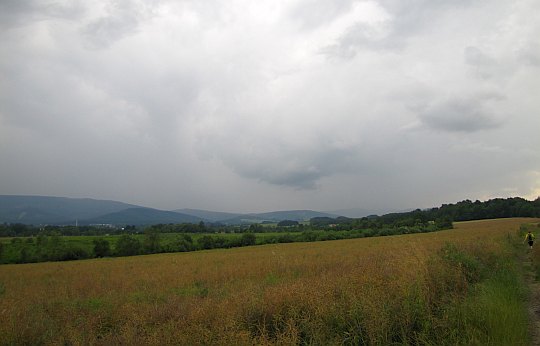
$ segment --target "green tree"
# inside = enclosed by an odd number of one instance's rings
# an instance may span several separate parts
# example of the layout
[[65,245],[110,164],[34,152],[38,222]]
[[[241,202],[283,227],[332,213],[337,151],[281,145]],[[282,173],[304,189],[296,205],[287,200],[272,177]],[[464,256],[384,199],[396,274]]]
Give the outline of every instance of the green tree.
[[98,238],[93,240],[94,248],[94,253],[95,257],[106,257],[111,255],[111,251],[110,244],[107,240],[102,238]]
[[193,241],[191,237],[191,236],[184,234],[177,237],[176,238],[172,243],[169,248],[169,251],[177,251],[181,252],[192,251],[194,250]]
[[260,224],[255,223],[257,224],[252,224],[250,225],[248,230],[251,232],[260,233],[260,232],[264,232],[264,227]]
[[156,253],[160,252],[161,247],[160,246],[160,234],[155,230],[150,228],[145,231],[145,235],[144,239],[143,246],[145,253]]
[[251,233],[244,233],[241,238],[241,244],[242,246],[246,246],[255,245],[256,243],[256,238],[255,234]]
[[215,245],[214,238],[210,236],[206,235],[205,235],[200,238],[197,241],[199,245],[202,249],[211,249],[215,247]]
[[299,224],[299,222],[294,220],[282,220],[276,225],[279,227],[283,227],[298,226]]
[[139,240],[132,236],[127,234],[123,234],[118,240],[116,245],[115,250],[116,255],[121,256],[130,256],[137,255],[141,253],[142,248],[141,244]]
[[29,249],[25,246],[23,246],[20,250],[19,259],[19,263],[26,263],[30,262],[30,254]]
[[435,220],[435,226],[439,229],[449,229],[453,228],[453,225],[451,220],[447,217],[443,217]]
[[52,236],[48,238],[47,246],[45,250],[44,256],[46,260],[57,261],[62,260],[64,252],[65,246],[64,241],[59,232],[54,232]]

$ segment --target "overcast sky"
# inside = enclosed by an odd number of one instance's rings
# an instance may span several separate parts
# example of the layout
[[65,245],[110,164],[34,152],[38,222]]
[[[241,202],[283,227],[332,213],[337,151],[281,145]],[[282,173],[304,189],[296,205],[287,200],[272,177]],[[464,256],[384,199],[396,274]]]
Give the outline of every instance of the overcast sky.
[[519,196],[534,200],[540,193],[540,0],[382,0],[374,1],[324,0],[88,1],[0,0],[0,194],[45,195],[110,199],[164,209],[191,208],[239,212],[250,212],[295,209],[333,210],[351,208],[394,210],[435,206],[467,199]]

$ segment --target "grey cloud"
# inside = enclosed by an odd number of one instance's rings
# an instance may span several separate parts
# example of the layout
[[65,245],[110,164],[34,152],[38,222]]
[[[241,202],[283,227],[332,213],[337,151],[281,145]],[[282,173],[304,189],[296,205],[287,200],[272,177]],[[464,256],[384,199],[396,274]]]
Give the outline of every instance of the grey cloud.
[[326,24],[335,19],[335,17],[343,14],[349,10],[354,2],[354,0],[339,0],[333,1],[315,0],[301,1],[291,9],[290,14],[294,21],[300,23],[300,27],[307,30],[311,30]]
[[400,51],[407,47],[410,39],[418,35],[424,35],[430,32],[430,27],[437,27],[450,10],[460,10],[478,2],[474,0],[448,1],[442,0],[438,1],[422,0],[408,1],[382,0],[376,2],[390,14],[390,19],[384,23],[384,33],[375,32],[373,28],[363,23],[358,23],[348,28],[334,44],[323,48],[321,52],[327,56],[348,59],[354,58],[359,53],[366,50],[371,51]]
[[72,1],[68,3],[59,3],[55,1],[48,1],[30,0],[26,1],[10,0],[4,0],[0,2],[0,29],[6,30],[15,27],[25,26],[36,21],[58,18],[72,20],[76,20],[82,17],[86,11],[81,1]]
[[426,28],[437,24],[442,17],[447,14],[449,10],[458,9],[463,9],[482,1],[483,0],[458,0],[454,1],[438,0],[415,0],[406,2],[398,0],[382,0],[377,1],[394,17],[392,34],[406,37],[412,35],[423,32]]
[[136,31],[138,24],[137,16],[128,16],[101,18],[87,25],[83,31],[83,34],[88,40],[91,45],[96,48],[103,48],[116,41]]
[[540,65],[540,44],[533,42],[527,42],[527,44],[520,48],[517,52],[517,56],[520,61],[528,65],[539,67]]
[[312,189],[316,187],[316,182],[321,178],[322,174],[316,167],[299,167],[295,168],[279,167],[283,164],[276,162],[274,167],[270,167],[265,165],[252,165],[248,166],[242,164],[231,167],[240,175],[247,178],[254,179],[274,185],[278,185],[291,187],[299,189]]
[[492,107],[490,111],[489,103],[494,102],[494,96],[489,96],[482,99],[474,98],[455,98],[438,102],[428,106],[419,113],[419,118],[424,124],[433,129],[451,132],[473,132],[491,129],[501,126],[501,123],[494,113]]
[[357,23],[351,27],[338,39],[336,43],[321,49],[321,53],[331,58],[352,59],[360,52],[366,50],[370,51],[399,50],[403,48],[405,44],[403,40],[390,36],[392,35],[376,33],[372,27],[363,23]]
[[469,46],[464,49],[464,58],[465,62],[472,70],[474,74],[478,77],[482,79],[490,79],[496,76],[501,76],[501,68],[495,59],[487,54],[482,50],[477,47]]
[[87,24],[82,28],[81,33],[87,40],[91,47],[96,48],[104,48],[117,41],[136,32],[141,22],[151,16],[153,7],[156,3],[151,1],[147,3],[134,1],[112,1],[107,7],[105,16],[98,18]]
[[[539,51],[535,40],[539,35],[532,2],[492,1],[387,0],[357,3],[350,1],[243,2],[171,1],[163,4],[144,1],[111,2],[98,0],[91,2],[0,1],[0,160],[7,174],[0,174],[0,193],[46,194],[115,199],[163,208],[196,207],[246,211],[255,209],[380,207],[394,209],[427,206],[500,193],[510,186],[525,194],[539,187],[540,180],[527,174],[538,172],[539,104],[535,92]],[[368,20],[356,11],[366,4],[382,6],[389,15],[381,23]],[[321,57],[319,48],[327,46],[327,58]],[[459,167],[473,167],[473,174]],[[494,22],[505,31],[493,30]],[[472,144],[458,147],[469,139]]]
[[350,171],[355,167],[358,159],[352,150],[327,147],[321,147],[315,148],[311,151],[306,151],[299,149],[284,147],[280,154],[276,157],[271,158],[267,157],[263,154],[250,158],[242,157],[229,157],[225,163],[230,166],[239,174],[245,177],[262,181],[270,184],[287,186],[299,189],[315,189],[319,180],[324,177],[328,177],[338,173],[342,173]]
[[481,50],[479,48],[470,46],[465,48],[464,52],[465,58],[466,63],[467,63],[473,66],[477,66],[490,65],[494,62],[492,58],[491,58]]
[[217,131],[204,127],[194,134],[197,145],[197,154],[205,158],[212,157],[219,160],[237,174],[242,177],[252,179],[272,185],[290,187],[301,190],[308,190],[317,188],[320,180],[325,177],[330,177],[336,174],[361,170],[359,163],[363,152],[353,144],[347,144],[339,143],[339,135],[330,131],[326,132],[321,129],[316,129],[317,135],[307,137],[300,127],[296,133],[272,128],[246,125],[245,120],[231,120],[227,125],[223,124]]

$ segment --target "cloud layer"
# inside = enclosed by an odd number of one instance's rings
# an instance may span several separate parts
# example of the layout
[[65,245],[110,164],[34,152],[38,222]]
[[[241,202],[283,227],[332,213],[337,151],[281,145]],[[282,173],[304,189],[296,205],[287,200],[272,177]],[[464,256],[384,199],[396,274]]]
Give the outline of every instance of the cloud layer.
[[358,207],[395,209],[429,206],[461,199],[516,195],[534,198],[539,191],[540,102],[536,94],[540,85],[540,4],[534,1],[410,1],[320,1],[316,0],[204,2],[148,1],[33,1],[0,3],[0,159],[4,168],[0,180],[0,193],[81,196],[115,199],[170,209],[185,207],[241,211],[300,208],[334,209]]

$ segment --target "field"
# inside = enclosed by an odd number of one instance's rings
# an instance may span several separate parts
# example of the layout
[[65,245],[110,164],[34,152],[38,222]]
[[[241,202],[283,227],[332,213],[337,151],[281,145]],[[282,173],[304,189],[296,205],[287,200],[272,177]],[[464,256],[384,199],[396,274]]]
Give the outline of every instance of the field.
[[[539,219],[501,219],[458,223],[453,230],[419,234],[321,242],[266,245],[231,249],[64,262],[56,262],[0,266],[0,344],[246,344],[359,344],[376,345],[399,344],[516,344],[527,342],[526,313],[524,309],[525,289],[520,285],[515,255],[520,224],[538,223]],[[495,290],[501,283],[511,290],[510,296]],[[511,334],[497,329],[501,326],[514,330]]]

